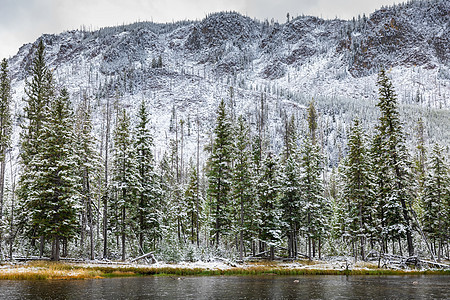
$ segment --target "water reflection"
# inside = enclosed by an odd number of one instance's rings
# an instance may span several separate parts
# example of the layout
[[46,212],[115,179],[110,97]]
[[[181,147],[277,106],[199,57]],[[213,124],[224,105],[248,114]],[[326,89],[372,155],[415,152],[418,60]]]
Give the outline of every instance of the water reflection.
[[449,299],[450,291],[450,276],[299,276],[267,276],[261,277],[241,276],[217,276],[215,277],[149,277],[117,278],[93,280],[65,281],[57,280],[51,281],[0,281],[0,299],[149,299]]

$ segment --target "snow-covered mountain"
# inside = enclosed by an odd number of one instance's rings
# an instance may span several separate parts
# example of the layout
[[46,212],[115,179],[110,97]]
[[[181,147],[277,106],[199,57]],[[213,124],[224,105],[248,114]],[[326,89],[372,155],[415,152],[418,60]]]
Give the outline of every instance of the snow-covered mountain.
[[[174,134],[173,125],[184,119],[183,132],[186,161],[195,152],[198,124],[202,143],[209,141],[214,124],[216,107],[221,98],[227,100],[233,115],[244,114],[253,125],[259,112],[263,111],[269,122],[268,130],[274,150],[281,148],[284,119],[291,114],[296,114],[301,129],[305,122],[303,116],[306,105],[314,98],[321,117],[322,142],[332,166],[345,150],[346,128],[354,116],[359,116],[369,129],[378,116],[375,106],[377,97],[376,78],[380,66],[388,69],[401,103],[407,130],[413,144],[414,125],[419,117],[424,117],[429,138],[450,143],[450,0],[416,1],[381,9],[368,16],[359,16],[350,21],[338,20],[324,20],[316,17],[300,16],[282,24],[257,20],[232,12],[214,13],[200,21],[186,21],[168,24],[144,22],[92,31],[72,31],[41,37],[46,46],[46,57],[58,85],[67,87],[75,103],[84,95],[91,98],[99,140],[101,140],[106,101],[119,102],[133,113],[142,99],[146,100],[151,112],[156,146],[156,157],[160,158]],[[13,82],[15,113],[19,115],[23,106],[22,96],[26,77],[38,41],[23,46],[9,61]],[[159,58],[162,62],[162,68],[158,67]],[[17,117],[17,129],[20,121]]]

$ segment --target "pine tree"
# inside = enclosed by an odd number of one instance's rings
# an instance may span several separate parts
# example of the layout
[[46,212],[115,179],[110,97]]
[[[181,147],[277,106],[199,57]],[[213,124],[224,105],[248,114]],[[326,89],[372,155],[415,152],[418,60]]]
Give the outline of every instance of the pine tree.
[[211,215],[214,221],[212,230],[212,234],[215,238],[215,246],[219,247],[220,235],[228,234],[228,230],[230,223],[230,194],[231,164],[232,157],[231,156],[232,146],[231,133],[231,124],[223,99],[219,105],[217,112],[217,117],[216,126],[214,130],[215,138],[212,147],[212,152],[208,162],[209,170],[207,175],[209,180],[208,193],[211,203]]
[[283,214],[283,221],[286,225],[284,229],[288,238],[288,257],[297,257],[297,234],[300,227],[301,196],[300,185],[300,173],[299,156],[297,142],[297,135],[294,116],[290,120],[286,125],[284,155],[284,164],[281,175],[282,176],[281,183],[282,198],[281,199],[281,206]]
[[[436,143],[433,147],[429,163],[430,170],[425,180],[423,201],[422,203],[424,212],[422,219],[423,229],[429,238],[433,240],[434,250],[438,255],[438,261],[440,261],[442,256],[442,249],[446,239],[448,239],[448,227],[450,224],[449,203],[450,205],[450,177],[448,164],[444,157],[444,147]],[[437,240],[439,244],[437,251],[436,250],[435,241]]]
[[305,138],[301,152],[301,159],[300,163],[301,171],[300,187],[301,195],[301,203],[302,231],[307,236],[308,242],[308,255],[311,259],[315,255],[316,241],[319,242],[318,248],[320,257],[320,251],[322,240],[328,235],[330,227],[329,223],[329,219],[331,211],[331,205],[324,196],[324,189],[322,181],[322,163],[323,159],[318,146],[313,144],[310,137]]
[[125,109],[121,109],[118,116],[117,125],[114,131],[114,147],[113,170],[113,187],[117,200],[112,203],[112,211],[115,215],[112,223],[116,226],[117,232],[121,238],[121,255],[123,262],[126,257],[126,237],[130,229],[128,225],[132,210],[136,207],[135,202],[135,195],[137,186],[135,153],[134,152],[131,131],[130,119]]
[[251,213],[254,211],[254,201],[252,183],[251,181],[252,177],[250,167],[251,163],[250,156],[250,146],[249,139],[250,135],[248,126],[242,116],[239,116],[237,122],[235,133],[234,155],[233,157],[234,165],[232,177],[232,192],[234,207],[236,228],[238,229],[239,239],[239,259],[243,260],[244,243],[244,239],[247,240],[251,239],[251,225],[254,214]]
[[281,241],[281,220],[280,197],[280,191],[278,177],[277,163],[272,153],[269,152],[263,162],[261,175],[258,183],[259,197],[260,233],[260,239],[265,245],[269,246],[270,254],[270,259],[274,260],[274,247],[279,245]]
[[[92,261],[94,258],[94,210],[94,199],[100,197],[100,187],[98,184],[101,172],[101,158],[95,147],[95,138],[93,134],[93,129],[91,117],[91,108],[87,97],[85,96],[82,102],[77,109],[76,132],[76,150],[78,175],[80,179],[79,187],[80,185],[81,215],[81,224],[80,249],[83,254],[84,234],[88,225],[89,229],[89,256]],[[99,224],[99,214],[97,214],[97,227]]]
[[313,144],[315,144],[316,140],[317,119],[318,118],[317,113],[317,112],[314,105],[314,101],[311,101],[307,111],[307,117],[309,132],[310,137]]
[[379,74],[377,84],[379,87],[379,101],[377,105],[380,109],[381,113],[374,138],[373,149],[374,155],[379,157],[375,160],[379,181],[383,185],[378,187],[381,191],[379,198],[380,203],[378,207],[383,210],[382,216],[382,231],[384,236],[391,238],[392,242],[398,241],[400,246],[400,239],[406,235],[409,256],[414,255],[414,249],[411,230],[411,223],[407,205],[411,205],[411,195],[410,190],[411,174],[409,170],[408,154],[406,148],[397,106],[397,98],[391,82],[382,68]]
[[154,169],[154,160],[152,151],[153,143],[153,139],[148,128],[149,120],[148,112],[144,101],[142,101],[138,112],[138,123],[136,128],[136,132],[134,148],[136,149],[136,161],[138,173],[137,214],[134,216],[138,225],[139,247],[142,252],[148,251],[145,242],[146,238],[154,245],[160,237],[161,217],[161,205],[160,201],[161,191],[156,173]]
[[6,59],[3,59],[1,64],[0,77],[0,250],[2,246],[3,232],[3,218],[4,196],[5,175],[6,157],[6,151],[10,146],[12,126],[11,116],[10,111],[11,93],[10,80],[8,72],[8,64]]
[[[343,174],[344,186],[342,195],[343,199],[346,204],[346,216],[344,222],[347,228],[347,233],[351,238],[353,249],[355,250],[357,241],[359,237],[360,251],[361,258],[364,259],[365,255],[364,249],[367,237],[371,235],[372,231],[373,207],[371,200],[373,198],[371,192],[371,177],[369,167],[370,167],[363,129],[358,119],[355,119],[348,139],[348,155],[345,160]],[[354,251],[355,258],[357,258],[356,251]]]
[[[19,228],[25,229],[27,236],[32,238],[32,244],[34,244],[34,239],[39,237],[38,232],[43,233],[42,225],[31,220],[29,210],[31,205],[36,210],[42,210],[40,203],[36,202],[30,205],[30,201],[29,197],[32,185],[36,179],[38,172],[35,156],[39,153],[39,147],[41,144],[41,138],[43,125],[47,120],[49,116],[50,104],[54,98],[54,92],[52,76],[45,63],[45,48],[41,39],[31,66],[31,82],[27,81],[25,89],[26,98],[24,99],[26,103],[24,110],[25,114],[25,123],[22,124],[20,161],[21,163],[21,171],[17,193],[20,201],[18,209]],[[43,255],[44,238],[40,236],[40,256]]]
[[51,104],[49,116],[42,124],[42,130],[39,138],[40,142],[37,153],[31,161],[38,173],[34,175],[34,180],[30,183],[28,210],[31,214],[32,226],[37,229],[36,234],[52,240],[52,260],[59,260],[60,254],[60,241],[64,238],[69,239],[76,234],[77,224],[76,204],[78,199],[76,168],[76,160],[74,150],[74,120],[67,91],[63,89],[60,96],[55,99]]
[[317,114],[312,101],[308,110],[308,121],[309,133],[304,140],[300,155],[301,155],[300,165],[301,169],[301,183],[300,190],[302,199],[301,202],[302,232],[307,235],[308,243],[308,255],[310,259],[315,256],[316,242],[318,242],[319,258],[321,257],[321,251],[322,241],[329,233],[330,225],[329,223],[331,211],[331,206],[329,202],[324,196],[324,189],[322,179],[323,158],[319,147],[316,143]]

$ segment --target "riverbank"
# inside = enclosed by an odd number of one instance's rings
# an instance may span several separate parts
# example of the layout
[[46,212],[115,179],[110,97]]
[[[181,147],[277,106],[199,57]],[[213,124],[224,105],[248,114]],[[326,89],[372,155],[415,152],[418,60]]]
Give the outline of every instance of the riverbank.
[[309,261],[305,260],[286,263],[265,262],[247,263],[236,265],[223,262],[208,262],[182,263],[176,264],[158,263],[151,265],[95,262],[79,263],[38,261],[16,264],[6,264],[0,265],[0,280],[43,280],[56,279],[61,280],[84,279],[95,279],[111,277],[144,276],[193,276],[244,275],[450,275],[450,269],[444,270],[385,269],[379,268],[374,264],[362,262],[350,265],[341,262]]

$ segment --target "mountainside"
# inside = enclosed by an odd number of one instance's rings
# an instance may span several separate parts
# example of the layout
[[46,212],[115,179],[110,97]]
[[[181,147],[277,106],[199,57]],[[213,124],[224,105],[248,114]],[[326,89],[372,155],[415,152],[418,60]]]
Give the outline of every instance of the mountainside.
[[[282,24],[257,20],[232,12],[214,13],[200,21],[187,21],[170,24],[159,24],[144,22],[92,31],[72,31],[41,37],[46,46],[46,57],[58,85],[67,87],[76,106],[83,95],[92,99],[97,133],[100,141],[103,134],[104,109],[106,101],[118,102],[134,111],[141,99],[146,99],[151,112],[156,148],[156,157],[160,159],[170,140],[175,137],[174,129],[181,119],[185,121],[183,132],[187,158],[195,151],[198,127],[202,144],[208,141],[214,125],[216,107],[221,98],[226,99],[233,115],[245,114],[249,122],[255,124],[258,113],[264,113],[269,122],[268,133],[272,138],[272,146],[277,152],[281,145],[285,117],[295,113],[301,129],[304,124],[304,107],[314,97],[321,117],[322,144],[329,155],[329,166],[334,165],[345,150],[346,126],[357,114],[369,128],[378,115],[375,106],[377,96],[376,75],[381,66],[388,69],[404,111],[407,132],[413,137],[414,125],[419,116],[425,118],[429,138],[450,142],[450,0],[416,1],[381,9],[368,16],[357,17],[352,20],[324,20],[316,17],[300,16]],[[24,83],[38,41],[20,47],[19,51],[9,62],[12,75],[16,117],[21,113]],[[18,116],[14,125],[18,128],[21,120]],[[18,129],[15,138],[17,144]]]

